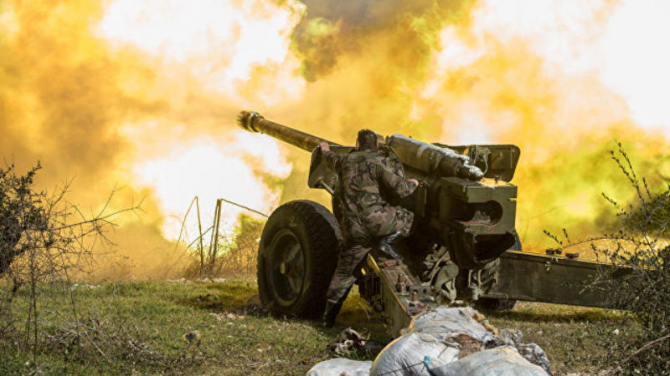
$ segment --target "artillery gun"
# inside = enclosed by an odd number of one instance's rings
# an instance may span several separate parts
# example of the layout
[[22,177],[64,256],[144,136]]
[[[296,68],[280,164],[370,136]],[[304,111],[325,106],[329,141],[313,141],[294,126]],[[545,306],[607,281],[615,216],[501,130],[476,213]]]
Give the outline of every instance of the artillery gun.
[[[360,294],[387,319],[392,334],[396,335],[409,324],[412,316],[428,309],[460,299],[470,300],[487,309],[511,309],[517,300],[557,303],[601,307],[611,307],[608,295],[591,290],[582,291],[582,284],[590,279],[602,264],[523,252],[515,228],[517,187],[511,183],[521,151],[516,145],[474,145],[454,146],[420,141],[398,134],[384,138],[380,136],[380,146],[397,155],[403,164],[407,177],[419,180],[420,184],[416,191],[399,204],[415,213],[415,230],[407,242],[409,247],[401,260],[388,258],[373,249],[357,278]],[[336,216],[321,204],[306,200],[296,200],[281,205],[269,217],[260,240],[258,259],[258,282],[261,301],[272,313],[314,319],[323,313],[327,288],[337,263],[341,232]],[[309,188],[324,189],[333,196],[338,186],[338,175],[323,160],[319,143],[327,142],[335,154],[344,155],[355,148],[340,145],[268,120],[256,112],[243,111],[238,118],[239,125],[247,131],[263,133],[312,153],[308,182]]]

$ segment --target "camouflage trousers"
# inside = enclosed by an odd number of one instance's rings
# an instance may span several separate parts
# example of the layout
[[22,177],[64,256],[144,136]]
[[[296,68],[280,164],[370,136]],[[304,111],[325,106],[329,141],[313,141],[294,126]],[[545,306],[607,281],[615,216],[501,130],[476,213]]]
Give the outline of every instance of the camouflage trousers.
[[345,213],[340,223],[343,233],[345,244],[339,256],[338,264],[330,283],[326,297],[328,302],[334,305],[342,303],[346,298],[357,277],[355,273],[359,271],[367,255],[378,240],[399,231],[405,237],[409,235],[413,221],[413,213],[403,208],[386,205],[375,205],[367,209],[364,214],[359,216],[354,213]]
[[409,235],[413,220],[413,214],[404,208],[387,205],[378,205],[362,216],[362,224],[358,216],[345,216],[342,226],[345,239],[345,245],[340,254],[337,267],[331,281],[327,294],[327,301],[335,304],[343,302],[356,279],[355,273],[360,269],[365,258],[375,244],[382,238],[399,231],[405,237]]
[[353,239],[354,242],[364,244],[389,235],[398,232],[402,233],[405,237],[409,235],[414,216],[413,213],[404,208],[387,205],[375,205],[359,215],[352,214],[346,215],[341,225],[345,239]]
[[339,255],[338,264],[330,283],[326,298],[330,302],[334,304],[342,303],[348,294],[356,279],[355,272],[360,269],[361,265],[372,248],[368,246],[360,244],[355,244],[345,247]]

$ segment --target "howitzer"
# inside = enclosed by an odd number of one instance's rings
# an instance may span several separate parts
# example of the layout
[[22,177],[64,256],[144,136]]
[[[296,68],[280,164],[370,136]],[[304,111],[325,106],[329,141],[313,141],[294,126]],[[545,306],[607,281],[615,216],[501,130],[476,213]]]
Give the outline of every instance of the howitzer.
[[[451,303],[458,299],[468,299],[490,309],[511,309],[517,299],[592,306],[611,306],[603,294],[580,292],[576,286],[585,281],[603,265],[522,252],[515,228],[517,187],[511,183],[521,151],[516,145],[480,145],[450,146],[438,143],[428,143],[398,134],[384,138],[379,136],[380,146],[400,159],[408,176],[421,182],[415,193],[398,203],[415,214],[415,230],[408,241],[408,249],[401,260],[389,259],[373,250],[357,278],[360,294],[377,310],[384,312],[394,335],[408,323],[411,316],[437,305]],[[323,311],[326,291],[337,262],[337,254],[342,238],[338,223],[331,211],[316,202],[299,200],[280,205],[270,216],[261,236],[258,261],[258,284],[262,302],[275,314],[317,318]],[[319,143],[328,142],[333,152],[343,156],[355,147],[342,146],[268,120],[254,112],[242,112],[238,118],[239,125],[248,131],[266,134],[312,153],[308,183],[309,187],[328,191],[332,195],[338,188],[338,176],[323,159]],[[553,272],[549,273],[548,262],[552,263]],[[336,199],[332,208],[337,213]]]

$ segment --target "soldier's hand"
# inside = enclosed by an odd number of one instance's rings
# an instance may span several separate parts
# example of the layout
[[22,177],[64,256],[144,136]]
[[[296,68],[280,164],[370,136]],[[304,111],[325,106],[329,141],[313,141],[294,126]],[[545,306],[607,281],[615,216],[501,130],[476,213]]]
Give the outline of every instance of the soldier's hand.
[[407,180],[409,181],[407,182],[414,183],[414,185],[419,186],[419,181],[417,179],[413,178]]
[[319,145],[322,150],[327,152],[331,151],[330,150],[329,144],[325,142],[321,142]]

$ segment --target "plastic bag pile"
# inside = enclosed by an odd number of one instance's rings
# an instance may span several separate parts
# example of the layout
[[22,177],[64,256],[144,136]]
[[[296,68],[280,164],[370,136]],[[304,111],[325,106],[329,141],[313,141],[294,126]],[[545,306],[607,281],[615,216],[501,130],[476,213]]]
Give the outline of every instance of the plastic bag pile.
[[549,376],[550,365],[547,356],[537,344],[521,344],[522,335],[519,331],[505,329],[499,330],[488,323],[483,316],[471,307],[461,308],[451,308],[441,307],[415,317],[402,336],[390,343],[381,351],[373,362],[356,361],[342,358],[332,359],[318,364],[308,371],[307,376],[355,376],[408,375],[446,376],[459,375],[490,376]]

